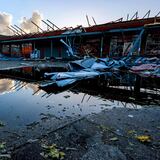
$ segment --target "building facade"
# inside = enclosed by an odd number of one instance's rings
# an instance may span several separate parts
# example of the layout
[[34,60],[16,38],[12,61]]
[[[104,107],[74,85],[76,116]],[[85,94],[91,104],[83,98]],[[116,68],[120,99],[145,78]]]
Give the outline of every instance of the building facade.
[[[39,58],[50,58],[65,59],[70,58],[68,46],[71,47],[74,53],[81,56],[90,55],[97,57],[106,57],[110,56],[114,57],[125,56],[131,52],[136,55],[159,56],[160,54],[160,17],[151,17],[153,18],[136,19],[128,21],[112,22],[104,24],[89,27],[85,27],[80,26],[76,28],[66,28],[61,30],[57,30],[49,31],[41,33],[28,34],[9,36],[0,36],[0,53],[4,54],[8,56],[30,58],[31,53],[36,50],[40,50],[40,54]],[[61,42],[63,40],[67,45]]]

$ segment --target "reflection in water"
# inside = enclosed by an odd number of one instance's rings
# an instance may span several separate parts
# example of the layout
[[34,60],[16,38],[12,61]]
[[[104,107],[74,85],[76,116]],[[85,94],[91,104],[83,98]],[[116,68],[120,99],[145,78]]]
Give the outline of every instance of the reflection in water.
[[0,94],[3,94],[13,91],[13,88],[12,88],[15,82],[16,81],[14,81],[7,79],[0,79]]
[[91,95],[88,93],[79,92],[67,91],[57,94],[47,93],[39,89],[37,85],[24,82],[7,79],[0,79],[0,92],[4,94],[0,94],[0,120],[5,122],[6,126],[12,128],[18,128],[26,125],[35,121],[41,121],[45,115],[49,115],[61,119],[71,117],[71,118],[76,117],[81,117],[86,115],[100,112],[105,109],[116,107],[140,108],[141,106],[129,103],[122,102],[115,100],[106,99],[96,95]]
[[33,84],[29,83],[23,87],[25,88],[23,89],[29,90],[27,89],[31,89],[33,93],[33,95],[40,95],[38,94],[42,93],[44,92],[41,90],[39,90],[38,85]]
[[22,88],[28,90],[26,89],[31,89],[34,91],[32,92],[37,92],[36,94],[40,93],[38,91],[37,93],[38,87],[38,86],[34,84],[27,83],[19,81],[17,81],[9,79],[0,79],[0,92],[1,94],[5,94],[7,93],[16,91],[22,89]]

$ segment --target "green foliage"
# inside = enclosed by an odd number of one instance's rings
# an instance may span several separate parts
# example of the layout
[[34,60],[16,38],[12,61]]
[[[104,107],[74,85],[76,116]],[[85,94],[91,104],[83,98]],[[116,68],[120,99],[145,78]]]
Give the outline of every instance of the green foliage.
[[57,147],[56,144],[53,144],[49,146],[45,145],[42,146],[44,150],[45,151],[41,153],[42,156],[47,159],[47,158],[56,159],[62,159],[60,160],[64,159],[65,153],[60,151]]

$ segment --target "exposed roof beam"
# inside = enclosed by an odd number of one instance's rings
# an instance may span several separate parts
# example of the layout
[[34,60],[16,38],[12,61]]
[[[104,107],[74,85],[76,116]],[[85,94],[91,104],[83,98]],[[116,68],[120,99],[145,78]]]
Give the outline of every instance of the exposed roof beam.
[[11,25],[11,26],[19,35],[23,35],[18,29]]
[[19,35],[17,32],[8,26],[6,27],[14,33],[14,35]]
[[42,21],[43,23],[47,25],[47,27],[49,27],[54,30],[54,27],[53,27],[45,21],[43,19]]
[[160,12],[158,12],[158,14],[154,17],[158,17],[160,14]]
[[129,19],[129,14],[127,14],[127,22]]
[[120,18],[114,21],[115,22],[122,22],[123,21],[123,17]]
[[138,10],[132,17],[130,20],[137,19],[138,19]]
[[31,21],[32,25],[33,24],[39,29],[43,32],[44,32],[43,29],[38,26],[35,22]]
[[86,15],[87,22],[89,27],[92,26],[90,24],[88,15]]
[[19,30],[25,34],[28,34],[26,32],[16,25],[14,25],[15,27],[19,29]]
[[97,25],[96,21],[95,20],[93,16],[92,19],[95,25]]
[[60,30],[60,28],[49,20],[47,18],[47,21],[58,29]]
[[150,10],[144,15],[143,20],[147,15],[147,18],[149,18],[151,10]]

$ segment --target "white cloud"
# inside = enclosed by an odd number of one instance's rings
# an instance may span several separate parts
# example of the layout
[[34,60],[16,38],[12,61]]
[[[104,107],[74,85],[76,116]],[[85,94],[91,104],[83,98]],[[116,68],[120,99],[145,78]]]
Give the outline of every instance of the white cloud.
[[8,13],[2,12],[0,12],[0,34],[3,35],[10,35],[11,33],[11,31],[6,27],[12,24],[12,15]]
[[[32,21],[38,25],[39,26],[41,26],[42,14],[41,14],[37,11],[35,11],[32,13],[32,17],[30,18],[25,18],[27,17],[22,18],[20,22],[20,26],[24,31],[28,33],[33,32],[37,32],[37,27],[30,21]],[[12,25],[12,15],[8,13],[2,12],[0,12],[0,35],[10,35],[14,33],[10,30],[8,29],[10,28],[6,27]]]
[[28,33],[33,32],[37,32],[37,27],[30,21],[32,21],[38,25],[39,26],[41,26],[42,14],[41,15],[38,11],[34,11],[32,14],[32,17],[30,18],[25,18],[27,17],[22,18],[21,23],[20,21],[20,26],[24,31]]

